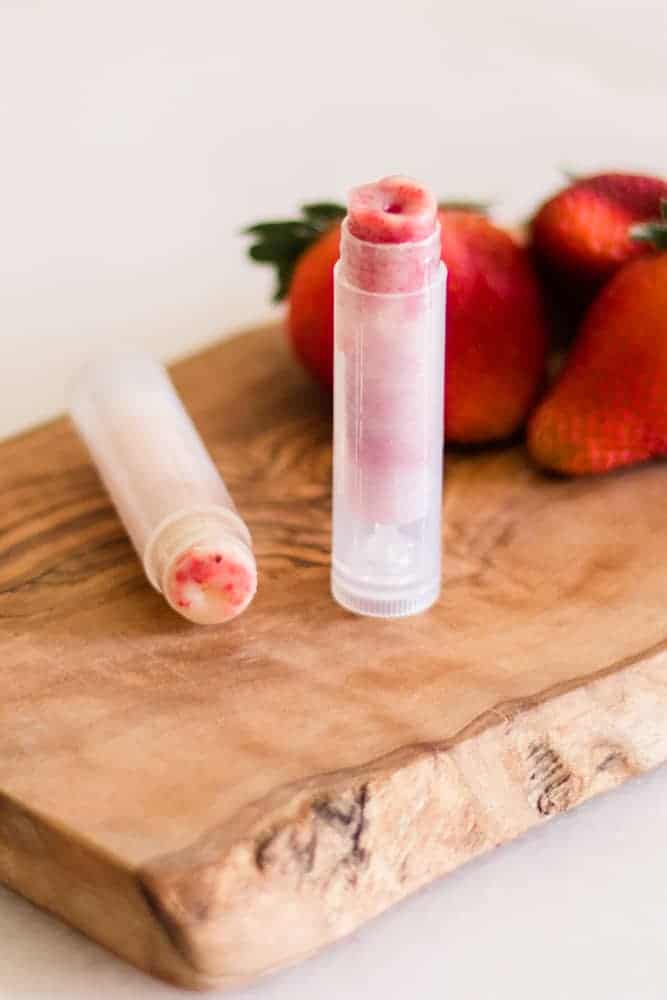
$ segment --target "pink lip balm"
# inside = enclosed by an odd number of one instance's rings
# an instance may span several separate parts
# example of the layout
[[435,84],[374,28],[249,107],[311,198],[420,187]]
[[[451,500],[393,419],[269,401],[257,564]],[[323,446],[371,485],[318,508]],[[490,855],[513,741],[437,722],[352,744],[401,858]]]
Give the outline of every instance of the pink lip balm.
[[422,612],[436,600],[440,590],[444,364],[444,311],[446,272],[440,258],[440,233],[435,199],[428,190],[406,177],[392,177],[352,190],[347,216],[342,227],[340,258],[335,270],[333,539],[332,592],[338,603],[357,613],[387,618]]
[[80,374],[72,393],[70,412],[138,554],[150,583],[163,595],[172,608],[191,621],[200,624],[217,624],[236,616],[247,607],[256,592],[257,574],[249,531],[238,514],[223,481],[163,367],[147,357],[122,357],[89,366]]

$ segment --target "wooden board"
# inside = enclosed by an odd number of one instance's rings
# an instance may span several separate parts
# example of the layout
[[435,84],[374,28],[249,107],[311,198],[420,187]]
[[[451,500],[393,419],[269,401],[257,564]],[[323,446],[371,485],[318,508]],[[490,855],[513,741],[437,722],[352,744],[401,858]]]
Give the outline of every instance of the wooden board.
[[190,987],[237,983],[307,954],[358,926],[402,896],[483,851],[667,758],[667,687],[665,569],[667,562],[667,467],[662,465],[581,482],[547,479],[532,469],[519,448],[449,458],[444,523],[445,583],[441,602],[423,617],[388,622],[355,617],[338,608],[329,596],[330,426],[327,404],[289,358],[279,332],[265,329],[221,344],[175,367],[175,379],[254,534],[261,586],[251,610],[230,625],[204,630],[179,619],[150,588],[69,422],[58,421],[0,445],[0,879],[152,974]]

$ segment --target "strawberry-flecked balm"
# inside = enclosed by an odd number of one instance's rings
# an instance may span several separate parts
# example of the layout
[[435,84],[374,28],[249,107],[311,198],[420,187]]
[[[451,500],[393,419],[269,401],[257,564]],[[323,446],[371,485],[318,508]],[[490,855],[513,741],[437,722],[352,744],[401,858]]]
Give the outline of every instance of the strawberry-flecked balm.
[[217,624],[236,616],[247,607],[256,592],[257,574],[249,531],[237,512],[221,477],[163,367],[148,357],[121,357],[88,366],[79,377],[73,388],[70,412],[140,558],[149,581],[175,610],[194,623]]
[[428,190],[406,177],[390,177],[353,190],[341,234],[340,257],[335,269],[334,346],[334,443],[332,593],[340,604],[356,613],[384,617],[395,617],[422,612],[437,600],[441,583],[441,534],[445,305],[446,274],[442,260],[436,200]]

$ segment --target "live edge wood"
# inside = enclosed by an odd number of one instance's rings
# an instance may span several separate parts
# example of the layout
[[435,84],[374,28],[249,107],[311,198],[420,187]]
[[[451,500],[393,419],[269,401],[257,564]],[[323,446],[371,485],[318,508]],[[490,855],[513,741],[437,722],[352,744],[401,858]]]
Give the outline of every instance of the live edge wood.
[[445,576],[442,601],[427,615],[395,622],[353,618],[329,598],[330,424],[327,405],[288,357],[279,332],[265,329],[221,344],[174,367],[178,385],[253,532],[260,571],[259,596],[244,617],[222,628],[200,629],[179,619],[150,588],[69,422],[58,421],[0,445],[0,879],[150,973],[189,987],[236,984],[304,956],[351,930],[424,883],[667,758],[667,655],[666,651],[667,467],[661,464],[610,477],[576,482],[545,478],[529,466],[520,448],[449,457],[444,526]]

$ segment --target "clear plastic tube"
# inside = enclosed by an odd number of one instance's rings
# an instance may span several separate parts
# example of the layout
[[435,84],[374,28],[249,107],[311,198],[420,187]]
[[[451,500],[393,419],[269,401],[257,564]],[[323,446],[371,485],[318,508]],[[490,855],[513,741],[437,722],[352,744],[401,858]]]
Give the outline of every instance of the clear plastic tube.
[[440,233],[434,219],[431,234],[417,241],[371,243],[352,234],[349,216],[342,228],[341,256],[335,270],[334,447],[332,589],[335,600],[356,613],[393,618],[423,611],[437,599],[441,583],[441,526],[443,437],[445,269],[440,260]]
[[248,606],[256,591],[257,575],[249,531],[238,514],[223,481],[163,367],[148,357],[110,358],[87,367],[76,380],[71,393],[70,412],[140,558],[149,581],[176,611],[195,623],[217,624],[237,615]]

